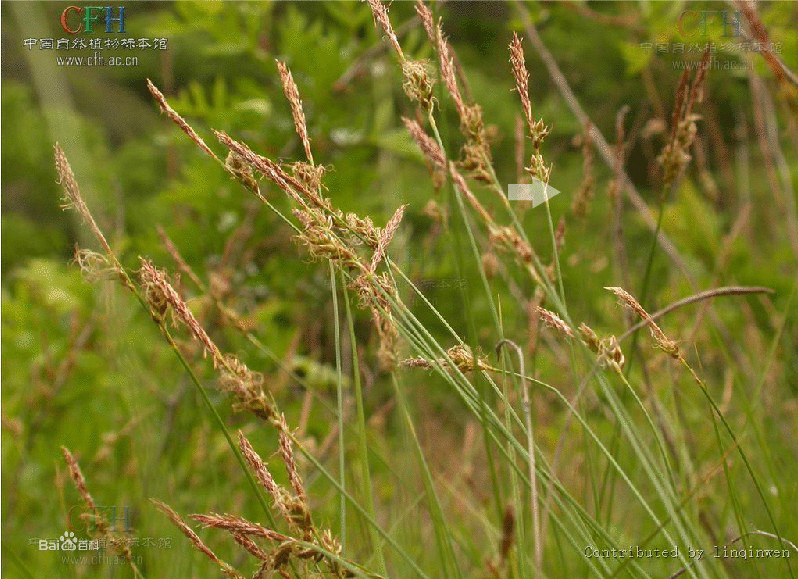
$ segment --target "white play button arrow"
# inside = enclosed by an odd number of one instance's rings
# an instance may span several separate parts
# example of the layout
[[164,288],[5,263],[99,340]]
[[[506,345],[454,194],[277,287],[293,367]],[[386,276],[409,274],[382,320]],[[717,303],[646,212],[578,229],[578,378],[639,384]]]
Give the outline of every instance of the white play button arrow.
[[508,200],[521,200],[532,201],[533,207],[535,207],[560,193],[560,191],[537,179],[533,178],[532,182],[528,184],[508,184]]

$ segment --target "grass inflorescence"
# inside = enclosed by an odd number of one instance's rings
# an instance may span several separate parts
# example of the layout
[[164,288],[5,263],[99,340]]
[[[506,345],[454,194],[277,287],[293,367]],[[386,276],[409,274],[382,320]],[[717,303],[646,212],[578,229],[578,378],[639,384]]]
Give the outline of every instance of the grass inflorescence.
[[[473,272],[477,291],[461,300],[485,304],[491,321],[487,330],[455,329],[395,259],[410,208],[398,202],[385,222],[339,208],[325,180],[330,167],[316,162],[299,87],[286,62],[276,61],[277,73],[305,159],[289,163],[270,158],[222,130],[212,132],[225,152],[217,154],[150,80],[147,85],[161,111],[232,179],[291,226],[296,244],[306,256],[328,268],[334,311],[337,404],[328,446],[340,445],[335,474],[285,417],[275,382],[239,353],[225,352],[185,295],[181,277],[191,280],[223,320],[263,351],[256,327],[225,302],[224,281],[203,282],[162,229],[158,234],[180,272],[170,273],[151,258],[140,257],[136,271],[125,266],[93,218],[61,146],[55,145],[55,160],[68,207],[78,212],[102,250],[76,249],[75,262],[90,280],[117,278],[148,313],[205,404],[209,420],[221,432],[262,518],[214,511],[183,516],[158,497],[151,502],[225,577],[482,576],[507,578],[559,576],[561,566],[585,576],[662,576],[663,570],[694,577],[734,576],[723,561],[692,562],[686,553],[696,545],[735,543],[739,537],[768,537],[781,546],[787,544],[741,424],[725,413],[692,357],[686,335],[659,322],[675,310],[718,297],[768,292],[767,288],[721,287],[687,296],[658,311],[648,308],[651,268],[660,237],[665,197],[686,173],[697,132],[705,71],[679,80],[667,140],[658,158],[663,169],[659,221],[654,229],[640,300],[622,286],[605,287],[637,318],[635,325],[605,302],[617,331],[574,304],[560,258],[570,238],[571,217],[583,220],[597,200],[598,175],[593,149],[601,146],[593,125],[586,121],[581,139],[583,178],[574,196],[570,215],[555,222],[547,200],[545,229],[529,231],[522,212],[508,202],[496,171],[484,109],[470,98],[443,27],[426,4],[416,2],[417,16],[437,61],[413,58],[393,27],[387,3],[368,0],[375,21],[398,62],[402,87],[414,112],[401,117],[406,131],[422,155],[435,190],[446,190],[451,201],[445,209],[432,199],[423,212],[453,235],[458,265]],[[513,79],[520,107],[517,146],[525,181],[549,182],[556,173],[544,150],[552,128],[534,113],[523,39],[515,32],[509,45],[508,77]],[[471,433],[467,451],[452,457],[436,450],[436,431],[418,419],[413,402],[426,383],[442,384],[459,404]],[[397,413],[403,440],[413,451],[395,466],[374,443],[374,425],[385,416],[367,416],[364,401],[378,380],[393,387],[388,413]],[[414,495],[402,514],[382,504],[374,470],[380,461],[414,475]],[[204,379],[199,354],[210,361],[214,384],[258,428],[233,435]],[[675,549],[672,563],[594,556],[630,546]],[[503,283],[519,298],[526,334],[513,336],[495,286]],[[243,557],[225,562],[188,520],[227,538]],[[63,449],[70,475],[89,511],[97,509],[75,458]],[[619,158],[613,160],[610,202],[618,205],[624,188],[622,142],[618,142]],[[461,497],[460,483],[435,470],[453,460],[469,475],[472,495]],[[136,576],[143,576],[127,549],[98,516],[96,526],[127,561]],[[261,429],[273,434],[275,458],[265,461],[250,441]],[[730,500],[712,505],[700,487],[721,476]],[[442,137],[443,107],[452,104],[460,134]],[[640,350],[623,342],[647,326],[655,346]],[[706,421],[714,441],[695,440],[690,433],[696,420]],[[365,313],[376,344],[361,339],[360,313]],[[337,500],[316,496],[310,480],[321,480]],[[283,463],[286,483],[274,474],[270,462]],[[272,196],[277,190],[291,209],[279,209]],[[647,370],[634,375],[630,362],[635,356]],[[707,403],[691,402],[689,416],[683,402],[694,394]],[[753,524],[744,509],[765,513]],[[685,392],[684,377],[701,391]],[[651,381],[649,368],[669,378]],[[431,320],[443,331],[434,331],[421,320]],[[315,512],[326,501],[337,506]]]

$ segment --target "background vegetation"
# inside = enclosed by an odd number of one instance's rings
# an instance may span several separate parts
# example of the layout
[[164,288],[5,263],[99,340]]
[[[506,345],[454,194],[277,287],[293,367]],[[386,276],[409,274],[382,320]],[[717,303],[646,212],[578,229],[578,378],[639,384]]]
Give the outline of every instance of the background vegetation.
[[[62,212],[52,145],[61,143],[92,213],[125,268],[136,270],[143,255],[171,273],[179,270],[163,241],[167,235],[204,288],[183,277],[177,287],[218,347],[260,372],[305,454],[296,454],[314,520],[341,540],[342,556],[372,573],[394,576],[608,576],[795,577],[797,550],[772,535],[798,543],[798,309],[796,305],[798,126],[796,87],[758,52],[719,48],[716,58],[735,67],[708,71],[690,163],[674,188],[665,188],[657,157],[668,142],[682,62],[698,62],[702,52],[657,51],[657,44],[731,42],[717,19],[704,31],[678,29],[684,11],[737,11],[727,3],[453,2],[431,6],[455,52],[460,84],[468,101],[481,104],[497,179],[503,184],[523,182],[530,149],[519,156],[517,134],[525,131],[507,49],[514,31],[524,38],[533,114],[552,129],[541,149],[558,194],[547,207],[510,204],[542,265],[554,263],[554,230],[563,223],[564,236],[552,278],[576,327],[582,320],[601,336],[621,336],[634,322],[604,287],[624,286],[650,313],[695,293],[722,286],[765,286],[773,293],[721,297],[678,308],[658,321],[701,379],[723,422],[687,369],[656,348],[645,330],[620,344],[627,362],[623,373],[597,368],[585,349],[539,321],[535,303],[564,315],[515,261],[499,251],[450,180],[436,180],[401,118],[426,119],[402,91],[402,68],[366,2],[126,3],[128,37],[168,38],[167,50],[136,51],[138,67],[58,67],[54,52],[24,48],[24,38],[60,37],[61,3],[2,3],[2,574],[9,577],[202,577],[220,573],[148,499],[157,497],[179,513],[233,513],[270,527],[234,453],[148,311],[112,278],[87,283],[72,260],[74,246],[99,248],[75,212]],[[502,373],[467,372],[452,381],[446,368],[382,370],[376,356],[380,343],[371,318],[324,260],[312,260],[288,224],[208,158],[160,112],[145,83],[149,77],[222,159],[227,153],[210,131],[222,130],[267,158],[288,162],[305,159],[274,59],[289,65],[302,99],[315,161],[328,168],[323,182],[333,206],[385,225],[399,205],[408,204],[388,254],[433,306],[402,283],[398,295],[443,350],[455,345],[450,329],[483,352],[492,368],[519,371],[515,355],[497,359],[493,348],[502,337],[515,341],[524,352],[532,393],[540,509],[545,511],[542,568],[536,564],[520,381]],[[135,568],[120,560],[75,565],[37,547],[37,539],[97,533],[78,516],[85,509],[61,455],[62,445],[74,452],[97,504],[118,507],[116,524],[129,527]],[[678,253],[680,264],[652,242],[652,228],[628,200],[618,209],[618,167],[606,163],[529,40],[527,14],[593,125],[615,147],[619,133],[625,143],[623,168]],[[230,431],[242,430],[280,484],[286,484],[277,431],[250,414],[235,412],[229,396],[214,389],[218,375],[188,333],[176,329],[177,344]],[[761,1],[757,13],[787,70],[798,71],[798,4]],[[408,58],[439,61],[411,2],[394,2],[389,15]],[[705,560],[589,558],[584,549],[622,547],[705,549]],[[463,142],[457,110],[440,81],[434,91],[441,142],[454,160]],[[256,572],[252,557],[219,531],[196,529],[212,549],[247,577]],[[714,546],[787,549],[793,560],[713,558]],[[469,179],[472,191],[501,225],[513,221],[490,187]],[[279,213],[290,218],[294,202],[264,179],[260,190]],[[321,570],[299,560],[286,572],[309,577]],[[248,334],[230,324],[219,304],[238,313]],[[473,384],[479,404],[471,405],[456,385]],[[404,339],[399,359],[424,355]],[[573,206],[579,192],[593,191],[582,212]]]

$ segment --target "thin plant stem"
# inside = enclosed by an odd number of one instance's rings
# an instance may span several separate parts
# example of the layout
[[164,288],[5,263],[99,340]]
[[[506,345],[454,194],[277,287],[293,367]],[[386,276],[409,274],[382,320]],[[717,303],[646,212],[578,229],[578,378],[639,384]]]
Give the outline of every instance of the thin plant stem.
[[453,533],[447,524],[444,512],[434,486],[434,481],[413,424],[406,398],[394,374],[392,378],[392,382],[402,414],[405,420],[407,430],[412,439],[415,454],[423,475],[425,491],[429,502],[441,563],[446,576],[450,576],[452,569],[455,577],[463,577],[457,562],[452,543]]
[[223,420],[210,399],[206,389],[200,382],[167,329],[162,326],[162,333],[187,373],[191,381],[198,390],[205,404],[227,441],[254,492],[259,504],[266,515],[272,527],[276,526],[276,522],[261,489],[246,462]]
[[[344,300],[347,322],[352,353],[352,372],[355,389],[355,396],[359,434],[362,483],[364,487],[369,513],[372,519],[376,519],[375,508],[369,462],[369,456],[367,440],[364,401],[360,376],[359,358],[357,350],[357,341],[354,328],[354,322],[348,295],[344,292]],[[381,543],[377,538],[374,527],[370,526],[373,546],[378,563],[382,573],[387,575],[387,570]]]
[[[529,456],[529,473],[530,497],[533,522],[533,539],[536,571],[541,574],[543,562],[543,540],[541,536],[541,529],[537,487],[535,446],[529,387],[525,378],[522,378],[521,383],[523,406],[527,435],[527,449]],[[513,348],[518,356],[520,374],[526,376],[523,352],[517,344],[507,339],[503,339],[495,346],[498,354],[502,346],[509,346]]]
[[[337,383],[336,388],[337,395],[338,417],[339,470],[340,484],[342,488],[346,490],[346,453],[344,433],[344,400],[341,349],[340,320],[335,269],[332,263],[329,263],[331,288],[333,304],[335,339]],[[340,498],[340,530],[339,534],[342,550],[346,551],[346,497],[341,493]]]
[[[664,195],[661,196],[656,226],[649,249],[647,259],[640,296],[640,304],[646,306],[651,273],[656,253],[658,235],[661,229],[664,212]],[[634,362],[638,337],[639,334],[633,334],[628,363],[625,370],[625,374],[629,376]]]

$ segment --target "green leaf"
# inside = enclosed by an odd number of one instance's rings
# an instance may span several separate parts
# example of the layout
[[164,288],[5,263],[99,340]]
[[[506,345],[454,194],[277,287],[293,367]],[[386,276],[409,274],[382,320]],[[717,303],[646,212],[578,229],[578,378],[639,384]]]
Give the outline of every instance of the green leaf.
[[654,50],[647,50],[640,46],[640,43],[621,41],[617,44],[626,67],[625,73],[627,77],[633,77],[639,74],[651,61],[654,54]]

